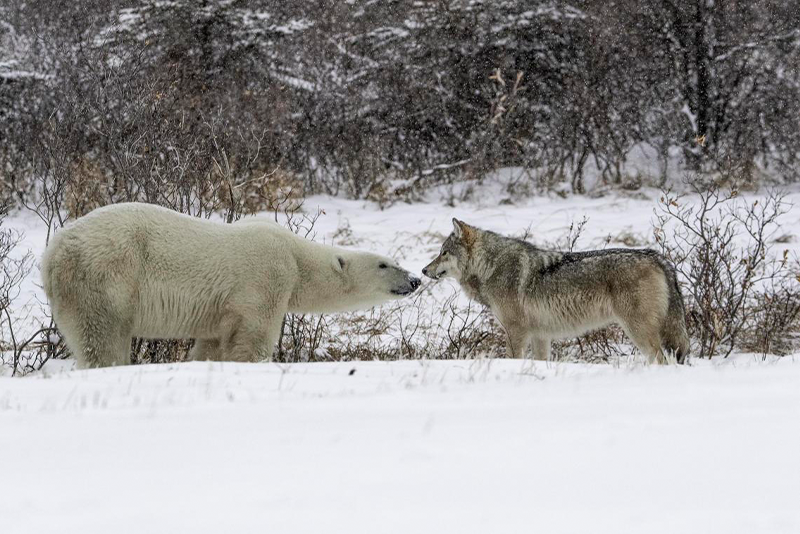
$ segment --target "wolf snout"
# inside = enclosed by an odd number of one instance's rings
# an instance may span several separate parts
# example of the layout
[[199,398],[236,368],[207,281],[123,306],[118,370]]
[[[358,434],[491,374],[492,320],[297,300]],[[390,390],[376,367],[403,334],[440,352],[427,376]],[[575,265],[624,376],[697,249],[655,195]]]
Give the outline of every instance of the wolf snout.
[[411,277],[409,281],[413,292],[414,291],[421,285],[421,281],[420,279],[415,277]]
[[441,276],[441,275],[445,273],[436,273],[435,270],[430,268],[431,267],[430,265],[425,267],[422,271],[423,275],[434,280],[438,280]]

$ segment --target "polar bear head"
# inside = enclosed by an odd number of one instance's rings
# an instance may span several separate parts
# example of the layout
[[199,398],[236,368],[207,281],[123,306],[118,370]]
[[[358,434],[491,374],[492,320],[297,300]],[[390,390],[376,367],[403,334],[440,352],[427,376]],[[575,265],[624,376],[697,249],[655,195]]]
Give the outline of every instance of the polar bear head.
[[371,253],[338,251],[334,260],[334,269],[340,276],[346,287],[345,294],[342,299],[342,305],[347,309],[364,309],[391,300],[398,299],[411,294],[420,286],[421,280],[408,271],[402,268],[391,258]]

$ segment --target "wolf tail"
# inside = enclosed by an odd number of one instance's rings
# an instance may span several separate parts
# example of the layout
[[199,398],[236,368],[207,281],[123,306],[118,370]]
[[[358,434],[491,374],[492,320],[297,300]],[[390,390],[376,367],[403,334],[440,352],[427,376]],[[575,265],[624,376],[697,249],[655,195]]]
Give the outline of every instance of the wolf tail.
[[683,365],[690,350],[689,339],[686,322],[686,315],[683,297],[677,281],[677,276],[673,266],[665,261],[662,264],[667,281],[669,296],[667,316],[662,326],[661,335],[665,350],[674,355],[678,363]]

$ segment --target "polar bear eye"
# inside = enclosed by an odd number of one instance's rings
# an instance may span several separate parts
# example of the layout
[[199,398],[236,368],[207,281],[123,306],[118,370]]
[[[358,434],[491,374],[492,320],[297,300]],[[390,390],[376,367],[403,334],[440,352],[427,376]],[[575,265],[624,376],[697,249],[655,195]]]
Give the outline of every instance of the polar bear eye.
[[385,269],[389,266],[385,263],[380,263],[379,266],[380,269]]

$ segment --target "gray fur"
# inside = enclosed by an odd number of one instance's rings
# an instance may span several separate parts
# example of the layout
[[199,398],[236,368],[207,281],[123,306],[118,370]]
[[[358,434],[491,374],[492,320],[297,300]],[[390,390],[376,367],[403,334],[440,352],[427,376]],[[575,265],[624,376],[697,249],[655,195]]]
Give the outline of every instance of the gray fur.
[[664,362],[666,354],[674,355],[678,362],[683,362],[689,351],[684,306],[674,269],[665,258],[653,250],[611,249],[582,252],[563,252],[540,249],[527,242],[476,228],[454,219],[454,232],[445,240],[438,257],[422,270],[425,275],[435,279],[445,276],[454,277],[471,298],[490,308],[506,330],[511,356],[523,357],[532,341],[536,359],[549,359],[551,339],[573,336],[614,323],[619,324],[637,347],[652,361]]

